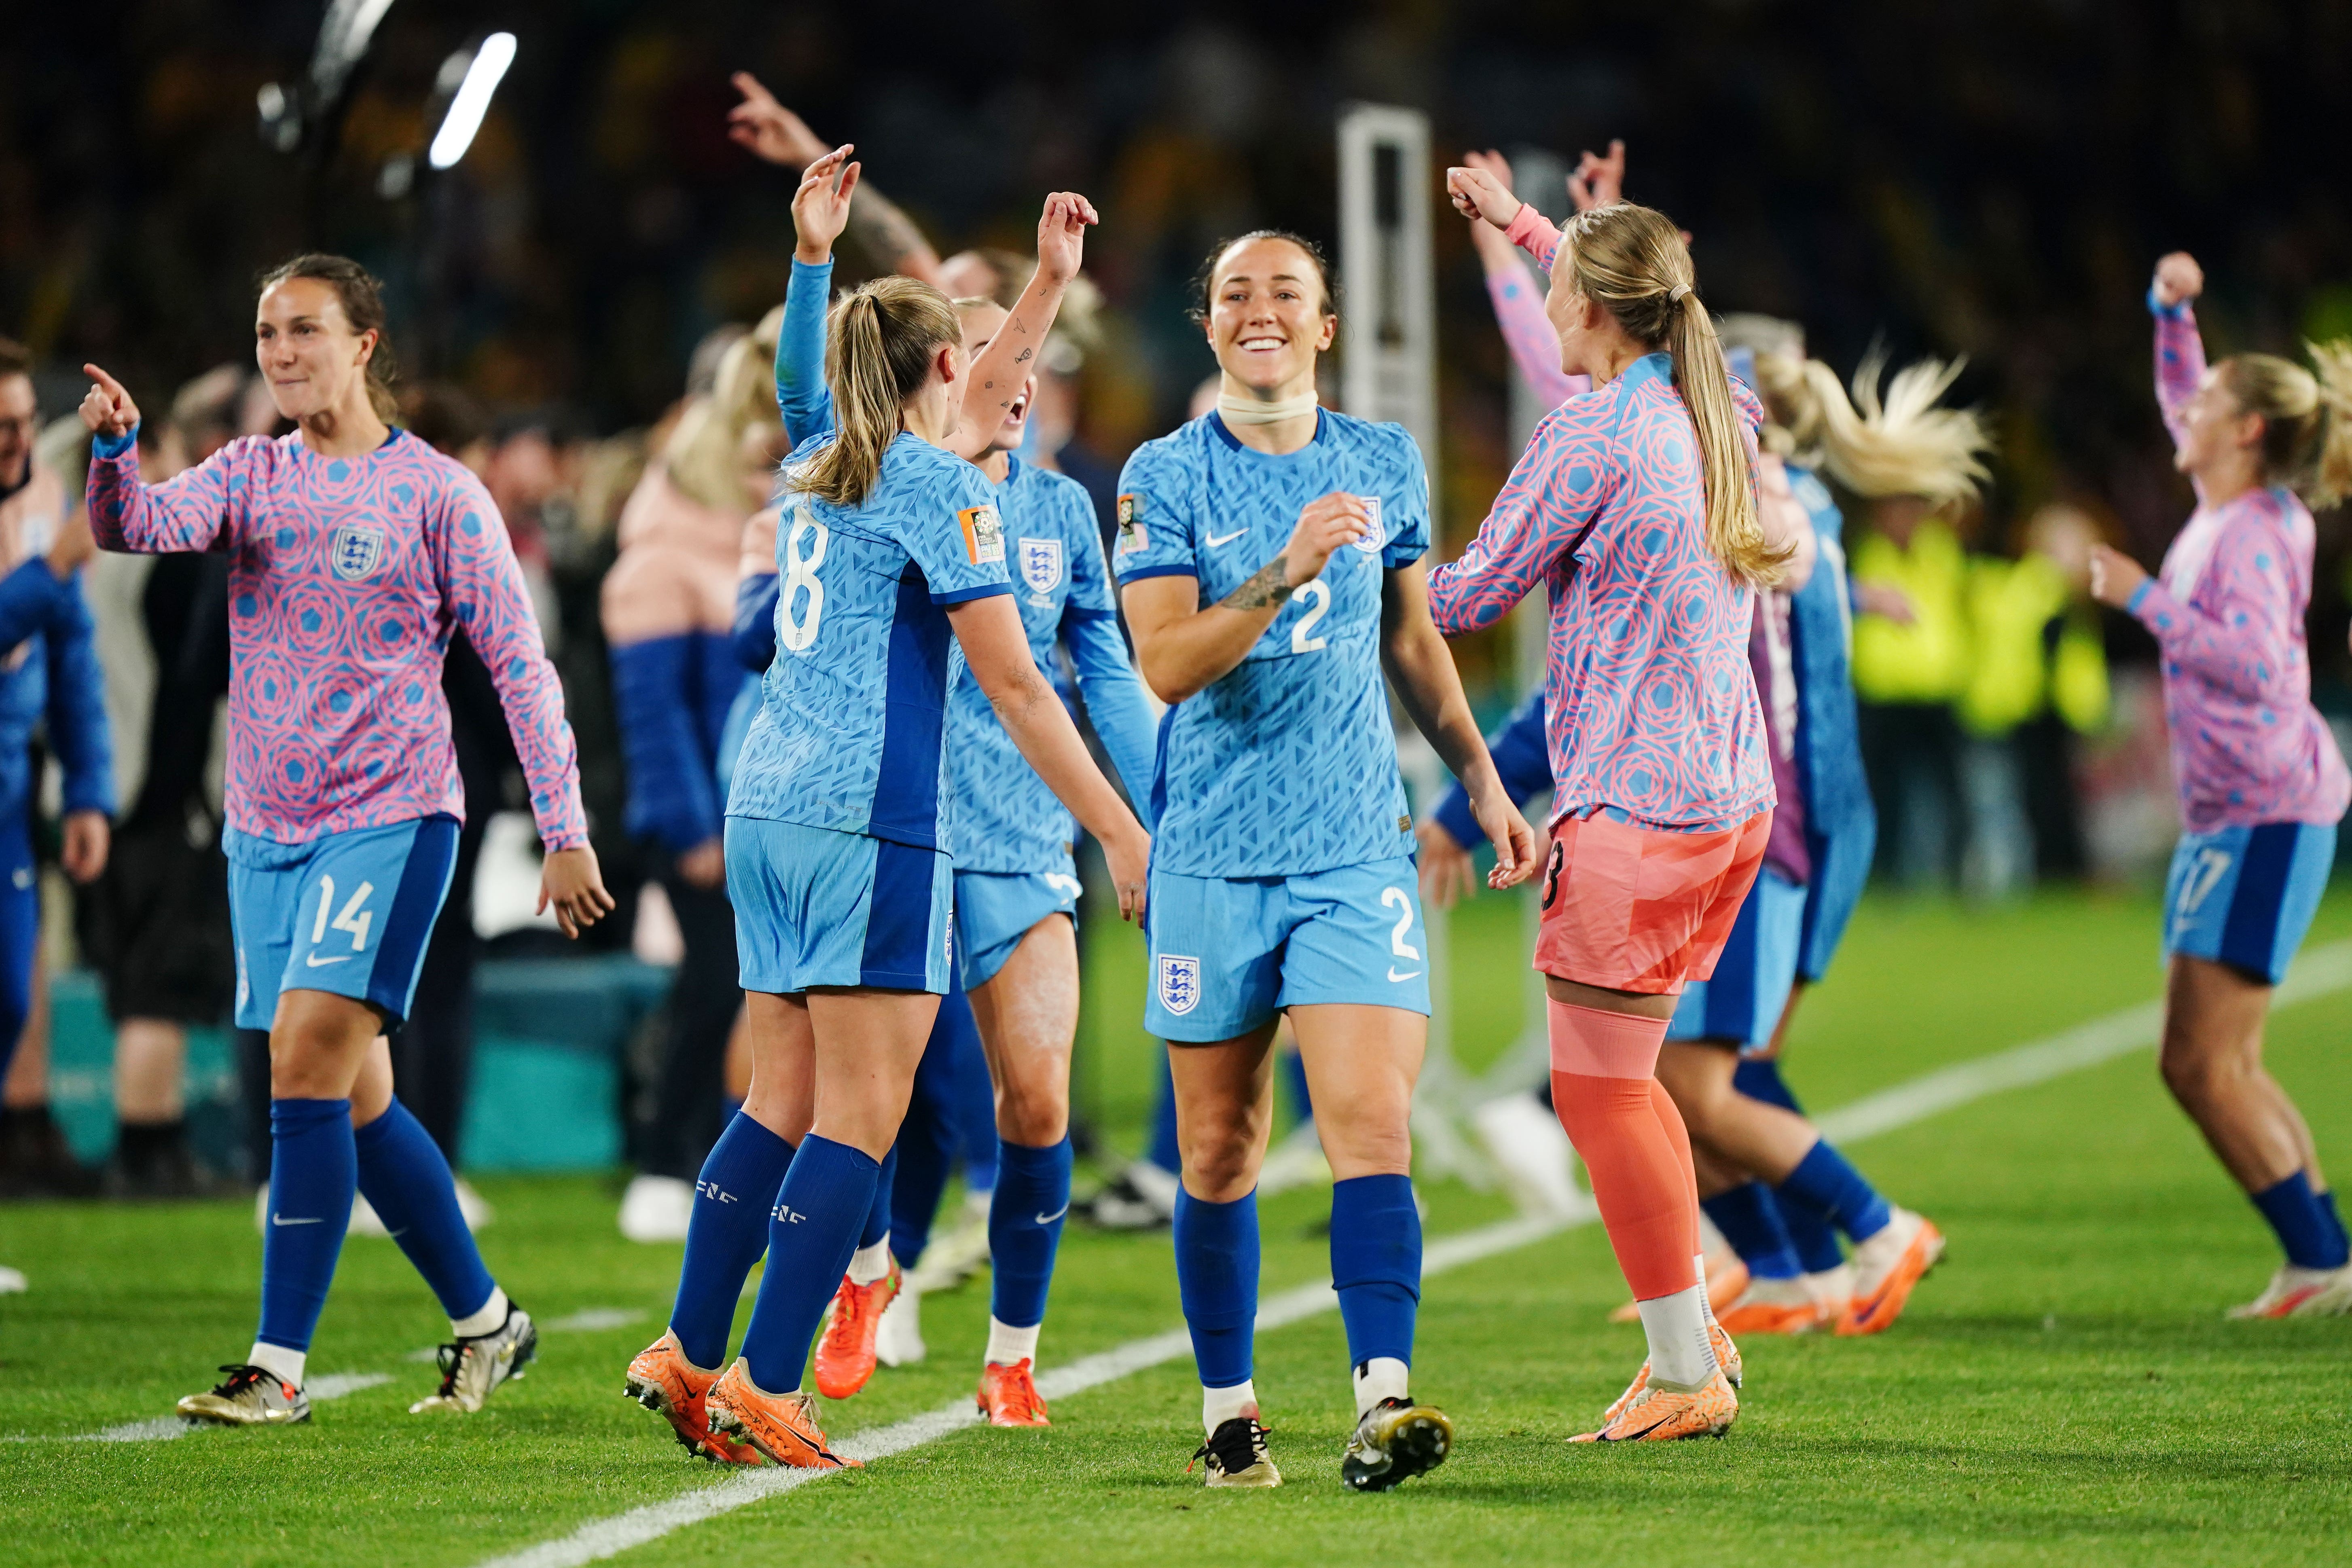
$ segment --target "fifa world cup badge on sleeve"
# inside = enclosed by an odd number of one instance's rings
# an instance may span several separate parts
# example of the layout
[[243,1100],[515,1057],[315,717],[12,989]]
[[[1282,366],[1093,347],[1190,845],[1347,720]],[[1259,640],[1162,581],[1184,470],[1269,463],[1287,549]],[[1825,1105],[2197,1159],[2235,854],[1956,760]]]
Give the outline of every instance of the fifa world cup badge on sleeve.
[[1196,957],[1163,954],[1158,957],[1158,994],[1162,1006],[1172,1015],[1181,1016],[1192,1010],[1201,999],[1200,963]]
[[354,582],[365,579],[374,572],[381,561],[384,536],[381,530],[354,524],[345,524],[331,537],[331,556],[332,568],[340,578]]
[[975,564],[1001,563],[1005,559],[1002,524],[995,508],[989,504],[961,510],[957,515],[964,535],[969,560]]
[[1148,548],[1148,539],[1142,521],[1144,510],[1143,498],[1138,493],[1129,492],[1118,495],[1116,502],[1116,515],[1118,536],[1113,553],[1122,556],[1139,552]]
[[1382,516],[1381,499],[1376,495],[1362,495],[1356,498],[1363,504],[1368,515],[1368,526],[1362,536],[1350,542],[1356,549],[1367,553],[1375,553],[1384,546],[1386,537]]
[[1065,567],[1063,542],[1056,539],[1024,538],[1019,541],[1018,563],[1022,579],[1042,604],[1047,602],[1046,597],[1062,580]]

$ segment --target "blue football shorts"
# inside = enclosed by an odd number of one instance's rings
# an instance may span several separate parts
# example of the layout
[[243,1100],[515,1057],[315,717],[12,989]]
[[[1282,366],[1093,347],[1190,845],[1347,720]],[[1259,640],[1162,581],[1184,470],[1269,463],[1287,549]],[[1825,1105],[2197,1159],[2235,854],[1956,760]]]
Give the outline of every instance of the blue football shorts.
[[1059,912],[1074,921],[1082,886],[1070,861],[1062,869],[1039,873],[956,872],[954,879],[954,923],[961,984],[968,989],[983,985],[999,973],[1026,933],[1044,919]]
[[331,834],[303,844],[287,845],[232,829],[224,832],[236,963],[236,1023],[244,1028],[270,1028],[280,992],[298,989],[322,991],[366,1003],[393,1025],[406,1017],[428,942],[447,890],[456,861],[459,825],[453,816],[436,816]]
[[2182,836],[2172,858],[2168,878],[2163,947],[2167,957],[2179,953],[2221,963],[2269,985],[2280,983],[2315,916],[2335,857],[2336,826],[2269,822]]
[[724,832],[728,891],[735,911],[740,986],[745,990],[788,995],[814,987],[863,987],[945,993],[950,989],[952,880],[950,858],[936,850],[827,828],[744,816],[729,816]]
[[1768,866],[1759,871],[1738,913],[1733,929],[1709,980],[1688,982],[1671,1016],[1666,1039],[1735,1044],[1744,1057],[1767,1049],[1786,1005],[1796,976],[1808,890]]

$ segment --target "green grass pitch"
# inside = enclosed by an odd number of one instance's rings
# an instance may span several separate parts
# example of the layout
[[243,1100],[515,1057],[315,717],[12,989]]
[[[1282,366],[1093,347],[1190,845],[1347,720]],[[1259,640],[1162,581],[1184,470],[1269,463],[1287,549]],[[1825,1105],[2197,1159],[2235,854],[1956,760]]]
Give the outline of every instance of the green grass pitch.
[[[1742,1418],[1726,1440],[1600,1451],[1568,1447],[1639,1362],[1639,1331],[1604,1321],[1624,1289],[1599,1229],[1588,1227],[1433,1278],[1423,1307],[1415,1390],[1454,1414],[1461,1440],[1442,1470],[1383,1497],[1345,1495],[1335,1479],[1348,1416],[1341,1325],[1328,1313],[1262,1336],[1257,1375],[1288,1484],[1274,1493],[1207,1494],[1183,1468],[1197,1436],[1197,1388],[1181,1360],[1060,1401],[1047,1433],[968,1431],[679,1530],[623,1555],[623,1563],[2252,1563],[2352,1560],[2352,1322],[2228,1324],[2221,1310],[2256,1292],[2276,1260],[2266,1233],[2166,1099],[2144,1052],[1883,1133],[1852,1151],[1886,1192],[1945,1225],[1951,1251],[1895,1331],[1870,1341],[1750,1341]],[[68,1438],[159,1415],[248,1343],[259,1252],[248,1205],[0,1207],[0,1260],[26,1269],[35,1289],[0,1304],[0,1551],[6,1563],[474,1563],[718,1481],[618,1392],[625,1359],[656,1331],[677,1275],[677,1248],[630,1247],[614,1231],[614,1179],[484,1179],[500,1215],[483,1246],[499,1279],[545,1323],[588,1312],[636,1315],[622,1326],[547,1332],[533,1372],[472,1418],[408,1416],[433,1369],[404,1358],[444,1332],[428,1295],[388,1242],[352,1240],[313,1355],[314,1373],[391,1373],[391,1381],[322,1405],[309,1428],[111,1444]],[[2000,913],[1877,899],[1866,906],[1832,980],[1807,1002],[1789,1076],[1818,1110],[2145,1001],[2159,984],[2149,900],[2055,894]],[[1108,1237],[1071,1227],[1043,1346],[1048,1366],[1179,1325],[1168,1237]],[[1133,1019],[1141,968],[1130,931],[1094,933],[1087,1091],[1120,1147],[1132,1148],[1150,1081]],[[926,1300],[927,1366],[890,1372],[826,1417],[836,1436],[968,1396],[985,1329],[985,1287]],[[2284,1009],[2271,1030],[2271,1059],[2339,1163],[2352,1161],[2352,990]],[[1457,1029],[1466,1058],[1489,1054],[1516,1026],[1521,957],[1516,906],[1489,895],[1455,921]],[[1265,1205],[1266,1293],[1320,1278],[1323,1194],[1309,1190]],[[1501,1201],[1445,1182],[1427,1187],[1432,1238],[1502,1217]],[[2352,897],[2326,907],[2312,943],[2352,936]]]

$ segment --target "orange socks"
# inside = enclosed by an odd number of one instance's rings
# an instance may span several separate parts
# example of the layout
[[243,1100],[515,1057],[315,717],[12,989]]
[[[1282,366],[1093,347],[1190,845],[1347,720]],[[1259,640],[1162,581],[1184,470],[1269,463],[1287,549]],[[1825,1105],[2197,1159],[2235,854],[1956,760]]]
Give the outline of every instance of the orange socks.
[[1654,1075],[1667,1022],[1551,1002],[1548,1004],[1555,1107],[1564,1128],[1588,1168],[1594,1195],[1617,1258],[1637,1300],[1661,1298],[1691,1289],[1698,1240],[1696,1192],[1688,1137],[1681,1119]]

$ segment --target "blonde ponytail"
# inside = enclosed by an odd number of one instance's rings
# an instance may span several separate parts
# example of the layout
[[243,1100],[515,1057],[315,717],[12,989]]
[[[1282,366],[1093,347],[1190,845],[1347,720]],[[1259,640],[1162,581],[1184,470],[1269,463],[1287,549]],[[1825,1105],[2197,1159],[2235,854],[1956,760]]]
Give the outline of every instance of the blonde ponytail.
[[940,290],[913,279],[894,276],[867,282],[833,306],[827,324],[826,377],[834,403],[835,437],[800,469],[793,487],[841,507],[861,506],[877,481],[885,451],[904,427],[903,406],[927,384],[937,348],[961,342],[958,314]]
[[2222,382],[2241,412],[2261,415],[2266,423],[2261,447],[2266,482],[2295,489],[2315,510],[2326,510],[2352,496],[2352,340],[2341,339],[2326,343],[2305,343],[2314,366],[2311,371],[2278,356],[2258,353],[2236,354],[2220,363]]
[[1874,350],[1854,374],[1851,402],[1827,365],[1810,360],[1804,369],[1822,418],[1821,438],[1823,464],[1839,484],[1865,500],[1912,495],[1939,505],[1974,495],[1990,475],[1982,458],[1991,449],[1992,438],[1982,416],[1975,411],[1937,406],[1966,362],[1926,358],[1896,372],[1881,395],[1885,356]]
[[1570,266],[1574,290],[1606,308],[1631,337],[1671,355],[1675,385],[1691,418],[1699,450],[1706,503],[1706,531],[1709,548],[1736,581],[1766,587],[1780,581],[1792,549],[1768,545],[1761,525],[1752,471],[1721,343],[1695,288],[1695,277],[1686,246],[1674,222],[1656,210],[1626,203],[1580,213],[1568,224],[1556,266]]

